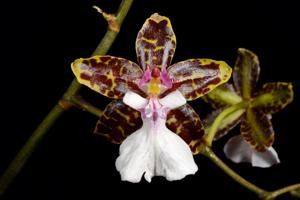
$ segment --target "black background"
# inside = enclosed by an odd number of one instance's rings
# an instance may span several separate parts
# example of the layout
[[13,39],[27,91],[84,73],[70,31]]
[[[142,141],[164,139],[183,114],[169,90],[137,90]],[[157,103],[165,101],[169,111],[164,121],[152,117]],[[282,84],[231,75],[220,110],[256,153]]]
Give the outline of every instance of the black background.
[[[259,56],[261,65],[261,75],[259,83],[282,81],[294,83],[295,100],[282,111],[273,115],[273,123],[276,134],[274,146],[280,156],[281,164],[268,169],[253,168],[246,164],[237,165],[226,159],[222,151],[223,145],[231,135],[224,138],[213,145],[216,152],[231,167],[247,179],[266,189],[275,189],[285,185],[300,182],[299,144],[300,134],[298,121],[299,105],[299,40],[299,13],[295,1],[269,1],[264,3],[253,1],[180,1],[136,0],[133,5],[114,44],[108,54],[121,57],[135,61],[135,38],[145,19],[155,12],[170,17],[177,39],[177,48],[173,63],[190,58],[204,57],[226,61],[230,66],[234,65],[237,48],[242,47],[252,50]],[[3,5],[2,42],[1,84],[2,88],[1,102],[0,171],[1,174],[31,133],[51,108],[58,100],[73,78],[69,64],[76,58],[89,56],[100,41],[106,30],[106,21],[91,7],[96,4],[108,12],[114,12],[120,4],[118,0],[76,0],[54,1],[46,0],[44,1],[11,1],[10,5]],[[118,153],[118,146],[111,144],[101,137],[92,134],[97,118],[87,113],[74,109],[62,116],[42,141],[6,194],[6,199],[70,199],[74,198],[95,199],[107,199],[106,195],[119,198],[132,197],[144,198],[179,197],[186,199],[215,199],[219,197],[234,199],[256,199],[255,195],[242,187],[231,179],[207,159],[202,156],[196,156],[195,160],[199,167],[197,174],[176,182],[169,182],[160,177],[154,177],[150,185],[143,180],[139,185],[120,181],[120,177],[114,166]],[[104,108],[110,100],[84,87],[81,92],[83,96],[100,108]],[[200,100],[191,103],[203,118],[209,107]],[[286,195],[280,199],[292,199]],[[237,128],[233,134],[238,132]]]

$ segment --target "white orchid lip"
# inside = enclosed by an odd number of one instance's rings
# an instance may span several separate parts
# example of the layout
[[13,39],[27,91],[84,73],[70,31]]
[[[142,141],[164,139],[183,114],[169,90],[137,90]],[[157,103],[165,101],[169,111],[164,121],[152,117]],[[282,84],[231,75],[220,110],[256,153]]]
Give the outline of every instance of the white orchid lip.
[[176,108],[186,103],[185,99],[179,91],[174,91],[162,99],[154,98],[145,99],[132,91],[128,91],[123,98],[123,102],[129,106],[140,111],[142,114],[143,124],[142,128],[133,133],[123,141],[120,147],[120,154],[116,161],[116,169],[120,172],[122,181],[139,182],[143,175],[148,182],[151,182],[151,178],[154,176],[163,176],[170,181],[181,179],[190,174],[195,174],[198,168],[194,161],[192,153],[189,147],[179,136],[168,129],[165,124],[167,113],[170,109]]
[[272,165],[280,163],[280,161],[276,152],[273,147],[270,147],[263,152],[257,152],[255,149],[251,148],[249,144],[245,142],[244,138],[240,135],[237,136],[233,136],[225,145],[224,148],[224,152],[227,157],[231,160],[236,163],[247,162],[252,164],[253,165],[251,166],[264,168],[271,167]]

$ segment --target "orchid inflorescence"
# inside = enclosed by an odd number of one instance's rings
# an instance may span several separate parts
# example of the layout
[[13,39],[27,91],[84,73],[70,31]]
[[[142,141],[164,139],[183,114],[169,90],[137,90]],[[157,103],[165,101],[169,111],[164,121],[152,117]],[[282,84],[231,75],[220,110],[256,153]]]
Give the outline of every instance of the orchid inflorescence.
[[[233,136],[224,147],[224,151],[227,157],[235,162],[250,162],[253,166],[268,167],[279,162],[278,156],[272,145],[274,138],[274,133],[271,122],[271,114],[283,108],[293,100],[292,84],[288,83],[267,83],[260,88],[256,87],[260,69],[257,55],[246,49],[238,49],[238,56],[233,73],[234,87],[227,82],[231,75],[231,69],[225,62],[208,59],[191,59],[176,63],[171,65],[176,46],[176,38],[168,18],[155,13],[148,18],[139,32],[136,41],[136,52],[139,65],[126,59],[107,55],[76,59],[72,64],[72,69],[78,81],[101,94],[114,100],[106,107],[95,128],[95,133],[104,136],[113,143],[120,144],[120,154],[116,161],[116,167],[124,181],[139,182],[143,176],[150,183],[152,176],[164,176],[169,181],[182,179],[187,175],[195,173],[198,169],[193,159],[193,155],[200,153],[209,131],[217,116],[228,107],[235,105],[235,109],[223,118],[214,134],[214,139],[218,139],[239,123],[241,123],[241,136]],[[210,103],[216,110],[206,117],[203,125],[198,115],[186,101],[194,100],[200,97]]]
[[[295,197],[300,197],[300,183],[291,185],[272,191],[263,189],[248,181],[225,164],[214,152],[212,148],[213,141],[218,140],[239,124],[241,134],[231,137],[224,147],[226,157],[236,163],[245,162],[250,163],[255,167],[269,167],[280,162],[276,151],[272,146],[274,142],[274,132],[271,120],[272,114],[281,110],[293,100],[293,91],[292,84],[281,82],[267,83],[261,86],[257,85],[260,72],[259,58],[251,51],[243,48],[238,49],[238,56],[233,70],[223,61],[218,61],[210,59],[189,59],[171,65],[176,46],[176,38],[169,19],[156,13],[150,16],[145,22],[137,36],[136,43],[137,64],[127,59],[105,55],[113,43],[132,4],[133,0],[122,0],[118,11],[114,14],[105,13],[101,8],[95,7],[108,23],[108,30],[90,58],[81,58],[74,61],[71,65],[72,70],[76,77],[57,103],[50,111],[35,130],[4,172],[0,179],[0,199],[21,170],[32,153],[50,128],[63,113],[74,106],[87,111],[99,117],[94,133],[103,136],[114,144],[120,144],[119,155],[115,164],[122,180],[137,183],[143,178],[150,183],[153,176],[163,176],[170,181],[179,180],[188,175],[195,174],[198,169],[193,156],[198,155],[204,155],[237,182],[263,199],[273,199],[288,192]],[[113,99],[103,111],[83,99],[79,93],[82,84],[109,98]],[[207,115],[202,122],[197,113],[186,101],[202,99],[209,104],[214,110]],[[233,84],[227,83],[233,73]]]

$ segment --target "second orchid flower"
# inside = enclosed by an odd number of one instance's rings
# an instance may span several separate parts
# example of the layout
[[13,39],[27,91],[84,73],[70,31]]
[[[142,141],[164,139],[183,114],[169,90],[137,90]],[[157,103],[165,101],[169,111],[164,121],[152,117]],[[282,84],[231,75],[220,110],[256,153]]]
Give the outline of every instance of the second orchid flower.
[[280,162],[277,154],[272,145],[274,141],[274,132],[271,120],[271,115],[287,106],[293,99],[293,93],[292,84],[283,82],[266,83],[260,89],[257,85],[260,72],[260,67],[258,57],[252,52],[246,49],[239,48],[238,55],[233,73],[233,80],[234,86],[228,83],[224,84],[205,96],[203,98],[213,106],[216,110],[207,116],[204,122],[207,131],[209,130],[217,115],[228,107],[239,105],[236,110],[225,117],[218,128],[215,140],[221,137],[238,124],[241,123],[240,129],[241,135],[233,136],[226,144],[224,148],[224,152],[227,157],[236,163],[243,162],[248,162],[257,167],[269,167]]

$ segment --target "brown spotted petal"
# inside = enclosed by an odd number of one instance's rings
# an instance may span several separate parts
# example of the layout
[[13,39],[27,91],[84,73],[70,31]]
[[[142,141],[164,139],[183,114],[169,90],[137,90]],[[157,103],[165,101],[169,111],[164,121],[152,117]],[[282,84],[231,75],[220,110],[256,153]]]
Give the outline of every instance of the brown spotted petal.
[[129,135],[140,128],[141,128],[142,124],[140,113],[137,111],[124,104],[122,100],[114,100],[109,104],[108,104],[103,113],[103,114],[98,121],[96,127],[94,131],[95,134],[99,134],[106,137],[110,141],[113,143],[120,144]]
[[[232,129],[240,123],[244,113],[245,113],[245,109],[239,109],[231,113],[224,118],[220,124],[214,138],[216,140],[224,136],[225,135]],[[203,124],[205,128],[205,132],[208,133],[213,123],[218,116],[226,107],[222,107],[213,111],[206,116],[203,121]]]
[[233,77],[234,85],[242,97],[246,99],[250,99],[253,95],[255,91],[256,84],[258,80],[260,72],[260,69],[258,57],[252,52],[249,50],[241,48],[239,48],[238,51],[238,55],[235,66],[233,72]]
[[230,105],[234,105],[241,102],[242,100],[242,99],[235,91],[232,85],[233,84],[226,83],[224,84],[219,86],[214,89],[213,90],[202,97],[204,101],[208,103],[214,108],[219,108]]
[[242,120],[240,130],[242,135],[249,144],[258,151],[264,151],[273,144],[274,138],[274,131],[270,119],[263,111],[253,108],[248,108],[245,115],[245,120]]
[[157,66],[157,67],[161,68],[168,67],[170,64],[173,56],[175,52],[176,44],[176,38],[172,28],[170,20],[166,17],[162,16],[156,13],[149,18],[148,18],[139,32],[137,36],[136,43],[136,48],[137,58],[144,71],[145,71],[148,65],[151,69]]
[[183,61],[175,64],[169,67],[168,70],[169,75],[173,82],[173,86],[170,90],[166,91],[163,95],[164,95],[172,90],[178,89],[185,97],[188,100],[193,100],[204,95],[219,85],[223,84],[223,83],[227,82],[230,77],[231,73],[231,69],[225,62],[221,61],[217,61],[209,59],[191,59],[189,60]]
[[176,109],[171,110],[168,114],[167,116],[167,120],[166,124],[169,129],[173,132],[179,135],[190,147],[193,153],[193,154],[197,154],[201,151],[200,150],[201,139],[204,134],[204,131],[200,118],[191,106],[187,104],[184,105]]
[[293,88],[291,83],[277,82],[275,83],[270,83],[264,84],[262,88],[259,92],[257,97],[253,100],[252,106],[258,109],[262,110],[266,113],[271,114],[278,111],[282,109],[290,103],[293,99]]
[[95,56],[90,58],[81,58],[76,60],[71,64],[72,70],[76,77],[79,82],[100,93],[105,96],[112,98],[117,99],[121,98],[128,89],[136,92],[144,96],[146,95],[139,88],[137,84],[143,75],[143,71],[139,67],[138,65],[128,60],[121,58],[110,56]]

